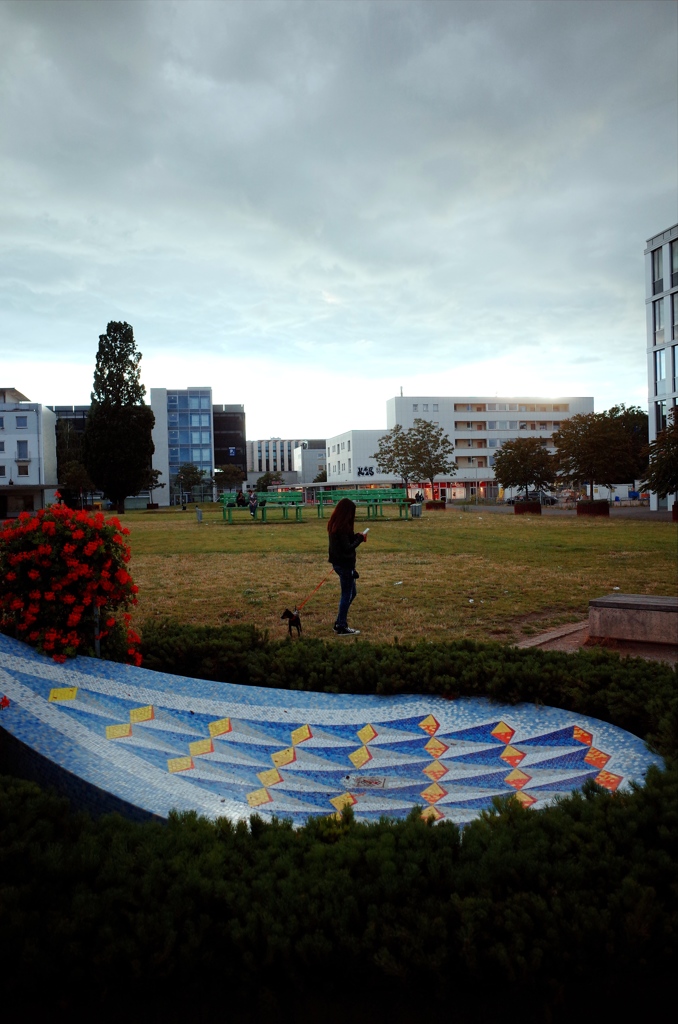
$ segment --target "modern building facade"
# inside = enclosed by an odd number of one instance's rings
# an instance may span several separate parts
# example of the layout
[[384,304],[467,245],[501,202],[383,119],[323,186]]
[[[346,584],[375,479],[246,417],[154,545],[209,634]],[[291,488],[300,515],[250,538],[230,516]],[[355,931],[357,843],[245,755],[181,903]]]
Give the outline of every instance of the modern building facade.
[[[298,484],[311,484],[319,474],[326,470],[327,463],[324,440],[321,447],[310,447],[310,443],[304,442],[293,450],[293,462]],[[318,444],[315,440],[312,444]]]
[[[649,439],[654,442],[659,432],[667,425],[670,415],[677,415],[678,397],[678,223],[659,234],[647,240],[645,252],[648,391]],[[659,500],[656,494],[651,494],[650,500],[651,508],[671,508],[678,498],[675,494]]]
[[150,388],[151,407],[155,417],[155,424],[152,435],[155,451],[153,458],[153,468],[160,471],[159,483],[166,485],[153,493],[159,505],[168,505],[181,501],[183,489],[177,473],[183,464],[191,463],[204,472],[206,477],[211,479],[215,467],[212,398],[211,388],[205,387],[182,389]]
[[244,405],[214,405],[212,409],[213,415],[214,450],[214,461],[215,467],[226,466],[235,466],[243,472],[243,480],[247,474],[246,418]]
[[[564,420],[575,414],[593,412],[594,402],[592,397],[539,398],[470,396],[458,397],[426,396],[409,397],[401,396],[387,400],[387,431],[397,424],[409,430],[417,418],[427,420],[442,428],[454,445],[457,469],[454,475],[436,477],[432,488],[423,481],[412,481],[413,486],[424,491],[430,497],[445,499],[468,499],[478,495],[483,498],[497,497],[498,488],[493,469],[494,455],[503,442],[521,437],[539,437],[550,448],[553,434]],[[328,484],[353,487],[395,484],[401,482],[392,475],[380,473],[373,456],[385,431],[348,431],[327,440]]]
[[12,518],[24,511],[34,511],[53,502],[57,486],[56,435],[56,416],[52,410],[37,403],[33,403],[24,395],[14,388],[0,388],[0,518]]

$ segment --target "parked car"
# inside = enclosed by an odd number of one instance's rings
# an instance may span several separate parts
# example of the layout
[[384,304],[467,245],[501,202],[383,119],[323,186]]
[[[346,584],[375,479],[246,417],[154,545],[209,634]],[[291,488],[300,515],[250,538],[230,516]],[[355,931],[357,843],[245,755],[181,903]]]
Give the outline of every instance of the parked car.
[[552,495],[544,491],[531,491],[526,498],[524,493],[515,496],[505,500],[505,504],[512,505],[528,501],[533,502],[539,501],[543,505],[556,505],[558,499]]

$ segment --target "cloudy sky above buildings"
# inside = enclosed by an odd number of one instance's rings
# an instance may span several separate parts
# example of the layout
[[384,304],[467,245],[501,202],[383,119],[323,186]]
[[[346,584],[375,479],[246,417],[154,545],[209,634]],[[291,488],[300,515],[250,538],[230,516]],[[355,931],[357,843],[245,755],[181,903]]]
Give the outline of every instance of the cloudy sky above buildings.
[[112,319],[133,324],[147,387],[212,386],[214,402],[245,403],[249,436],[328,436],[341,430],[385,426],[385,400],[403,389],[406,394],[594,395],[598,410],[620,401],[646,404],[644,242],[678,220],[678,5],[668,0],[517,2],[318,0],[129,0],[0,2],[0,343],[3,385],[17,387],[37,402],[88,403],[98,336]]

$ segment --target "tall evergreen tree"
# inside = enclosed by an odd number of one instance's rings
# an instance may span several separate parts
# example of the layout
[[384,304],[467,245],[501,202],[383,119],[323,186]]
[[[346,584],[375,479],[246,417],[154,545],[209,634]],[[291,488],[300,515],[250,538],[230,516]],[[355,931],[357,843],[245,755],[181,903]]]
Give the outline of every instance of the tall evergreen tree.
[[154,449],[152,438],[154,417],[150,407],[144,404],[145,387],[140,382],[140,363],[142,356],[136,349],[132,327],[124,322],[109,322],[106,334],[100,336],[91,398],[92,403],[83,442],[84,464],[95,485],[115,504],[120,512],[124,511],[124,498],[135,494],[145,487]]

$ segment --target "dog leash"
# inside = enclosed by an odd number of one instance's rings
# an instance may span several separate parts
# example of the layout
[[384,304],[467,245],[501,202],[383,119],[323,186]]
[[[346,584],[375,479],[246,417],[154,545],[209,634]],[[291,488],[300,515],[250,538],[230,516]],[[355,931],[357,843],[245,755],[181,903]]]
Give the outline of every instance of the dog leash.
[[318,585],[295,609],[298,613],[308,601],[320,588],[330,577],[333,573],[335,571],[331,568],[330,572]]

